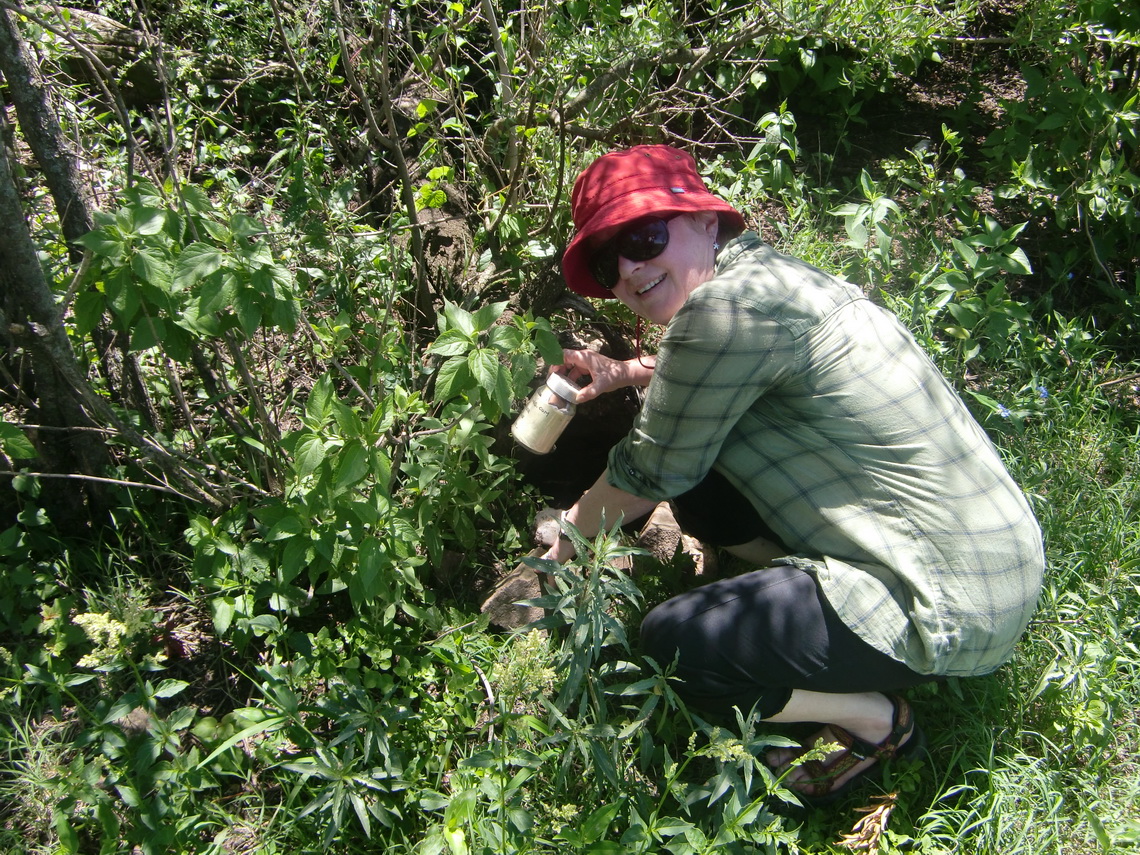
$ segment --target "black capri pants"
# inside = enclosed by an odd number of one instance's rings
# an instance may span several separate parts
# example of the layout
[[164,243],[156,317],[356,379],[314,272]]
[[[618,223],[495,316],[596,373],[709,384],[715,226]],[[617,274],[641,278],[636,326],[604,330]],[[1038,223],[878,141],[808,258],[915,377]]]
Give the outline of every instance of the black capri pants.
[[[645,617],[641,630],[642,651],[665,668],[676,659],[677,692],[689,704],[710,711],[727,711],[736,706],[746,713],[756,707],[761,718],[768,718],[782,710],[794,689],[831,693],[902,690],[938,678],[918,673],[867,644],[844,624],[824,597],[813,574],[793,565],[777,565],[699,587],[660,604]],[[725,478],[714,471],[698,487],[674,500],[675,514],[683,530],[707,543],[723,546],[745,543],[759,537],[781,542],[750,504]]]

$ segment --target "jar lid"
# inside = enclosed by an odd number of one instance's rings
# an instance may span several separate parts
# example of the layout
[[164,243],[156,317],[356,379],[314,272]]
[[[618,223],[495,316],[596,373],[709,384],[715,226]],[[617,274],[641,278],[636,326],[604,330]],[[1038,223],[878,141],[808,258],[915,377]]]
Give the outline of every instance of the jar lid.
[[563,375],[558,373],[551,373],[546,378],[545,383],[550,390],[561,397],[576,404],[580,388]]

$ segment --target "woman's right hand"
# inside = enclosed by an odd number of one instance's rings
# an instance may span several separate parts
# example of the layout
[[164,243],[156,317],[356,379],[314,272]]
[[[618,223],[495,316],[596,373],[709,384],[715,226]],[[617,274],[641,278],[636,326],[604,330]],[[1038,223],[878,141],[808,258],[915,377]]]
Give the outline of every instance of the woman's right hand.
[[591,350],[563,350],[564,364],[554,367],[551,371],[565,374],[573,381],[580,382],[581,378],[588,375],[591,381],[579,390],[578,403],[590,401],[602,394],[630,386],[647,386],[652,376],[652,363],[644,364],[636,359],[624,361],[616,360]]

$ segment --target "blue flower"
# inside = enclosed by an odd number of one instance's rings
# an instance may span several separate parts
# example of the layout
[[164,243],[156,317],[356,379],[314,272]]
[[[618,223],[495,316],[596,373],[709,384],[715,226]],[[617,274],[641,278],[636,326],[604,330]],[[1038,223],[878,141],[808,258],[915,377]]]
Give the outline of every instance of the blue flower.
[[1011,412],[1006,405],[999,403],[997,413],[1003,418],[1007,419],[1011,417]]
[[1043,384],[1037,387],[1038,394],[1041,400],[1047,400],[1050,396],[1050,395],[1047,389]]

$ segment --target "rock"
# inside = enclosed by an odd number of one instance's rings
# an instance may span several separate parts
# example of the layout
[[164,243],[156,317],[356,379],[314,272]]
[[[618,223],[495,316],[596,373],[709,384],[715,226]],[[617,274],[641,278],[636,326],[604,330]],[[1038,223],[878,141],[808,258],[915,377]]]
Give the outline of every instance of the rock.
[[656,561],[665,564],[675,561],[679,548],[681,553],[691,565],[695,575],[700,576],[715,572],[716,566],[715,550],[696,539],[682,532],[673,514],[669,503],[663,502],[654,509],[638,536],[637,545],[647,550]]
[[682,539],[682,533],[668,503],[662,502],[653,510],[638,536],[637,545],[647,550],[658,562],[667,563],[672,560]]
[[[521,562],[497,584],[481,607],[481,612],[488,615],[492,624],[503,629],[517,629],[543,617],[543,609],[537,607],[519,605],[518,601],[535,598],[542,594],[540,581],[537,573],[531,568]],[[542,546],[533,550],[528,557],[540,557],[546,550]]]
[[547,548],[554,545],[561,533],[560,518],[562,511],[556,508],[544,507],[535,515],[532,534],[535,545]]

